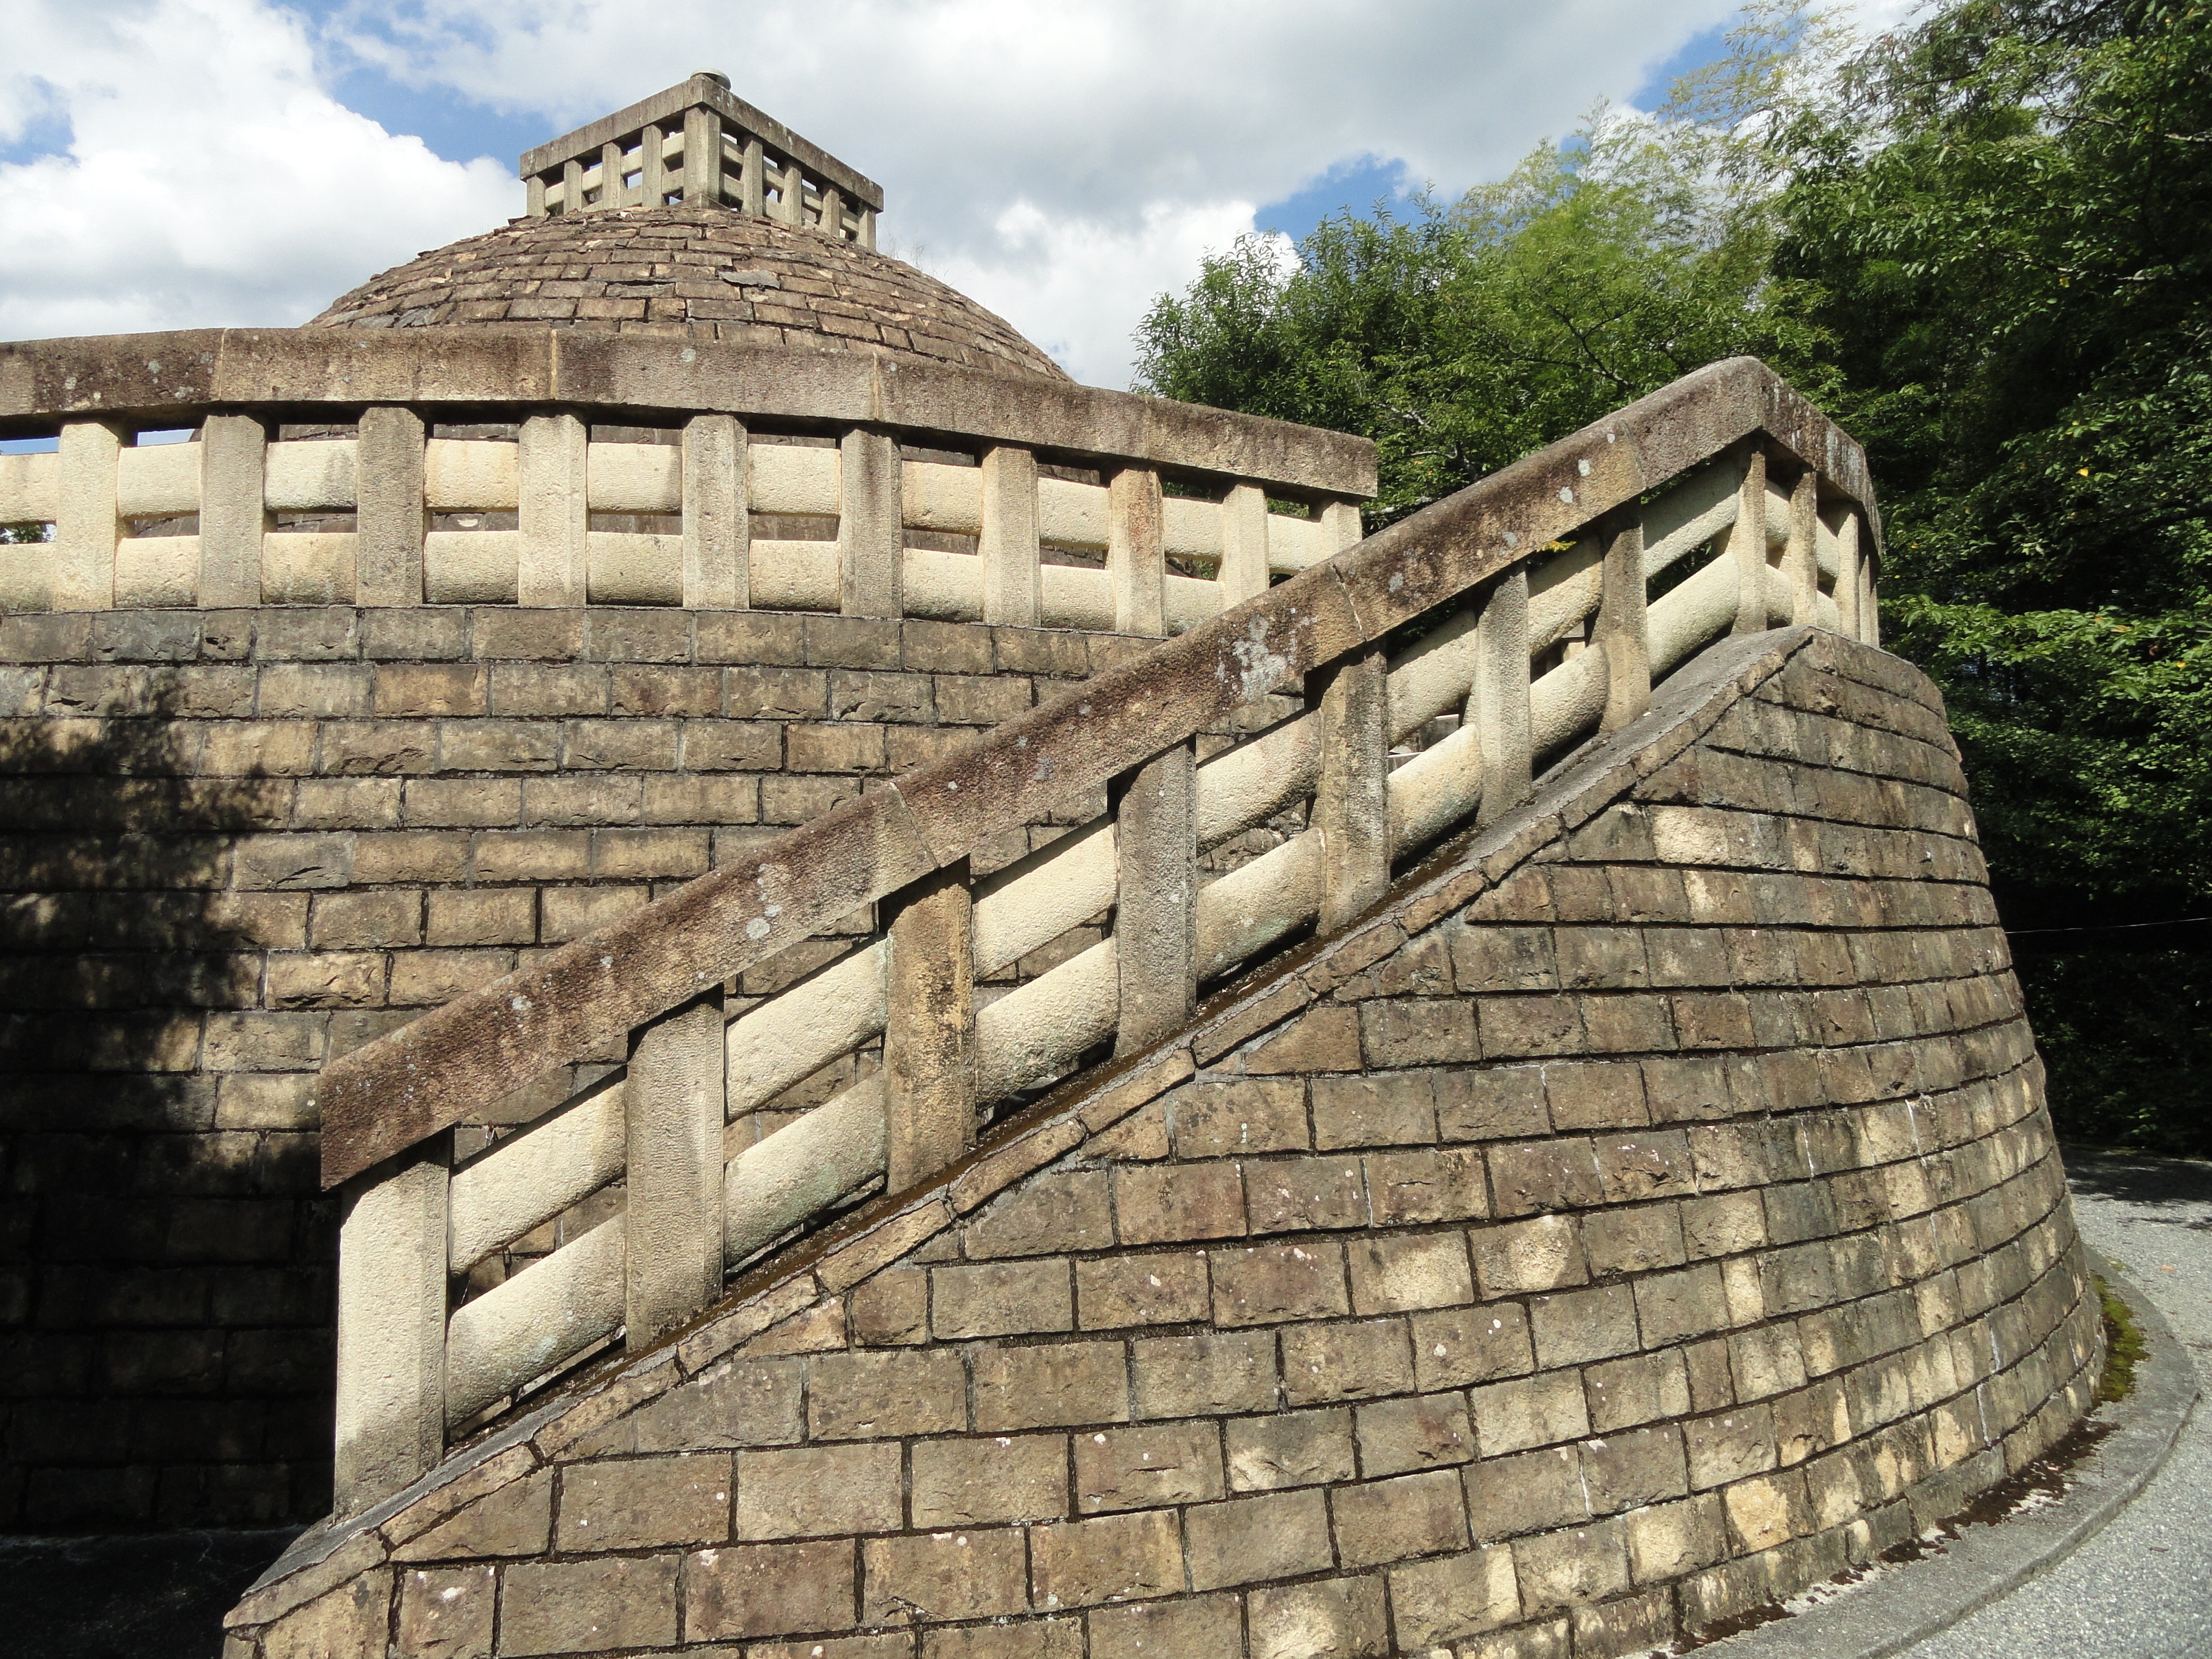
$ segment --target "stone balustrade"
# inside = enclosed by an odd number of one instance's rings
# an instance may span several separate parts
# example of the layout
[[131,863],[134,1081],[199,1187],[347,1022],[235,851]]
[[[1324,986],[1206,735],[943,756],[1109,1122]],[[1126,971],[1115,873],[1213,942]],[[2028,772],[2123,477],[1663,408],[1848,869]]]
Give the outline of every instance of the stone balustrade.
[[[720,1295],[723,1277],[873,1190],[902,1191],[962,1157],[992,1116],[1102,1057],[1140,1055],[1188,1023],[1202,991],[1370,910],[1403,867],[1464,824],[1487,825],[1524,800],[1540,767],[1643,714],[1654,683],[1729,635],[1806,624],[1873,642],[1872,504],[1856,448],[1753,362],[1710,369],[1195,627],[1182,639],[518,973],[333,1062],[322,1085],[325,1183],[348,1183],[339,1284],[338,1495],[341,1512],[368,1506],[426,1472],[457,1432],[621,1337],[635,1350],[681,1325]],[[1116,550],[1164,544],[1164,504],[1147,474],[1129,470],[1102,490],[1107,582],[1117,620],[1166,631],[1159,560]],[[629,1066],[456,1166],[447,1127],[627,1030]],[[447,1287],[494,1253],[619,1181],[622,1205],[556,1250],[454,1306]],[[876,932],[778,994],[732,1006],[733,977],[870,903]],[[970,878],[965,855],[980,839],[1103,784],[1104,814],[986,878]],[[863,1051],[878,1059],[842,1092],[754,1143],[731,1131],[794,1085]],[[1264,500],[1222,503],[1221,591],[1278,562]],[[949,523],[999,488],[983,468],[908,467],[900,498]],[[1194,739],[1208,720],[1301,685],[1307,709],[1202,761]],[[975,981],[1059,948],[1063,960],[988,1001]],[[1221,849],[1261,823],[1291,826],[1270,852],[1223,862]],[[848,524],[856,472],[888,482],[848,441],[839,459]],[[671,484],[638,465],[625,502]],[[1086,922],[1110,912],[1110,934],[1068,949]]]
[[[929,382],[930,371],[863,358],[794,362],[789,354],[686,346],[699,407],[670,409],[647,387],[581,386],[552,408],[512,384],[485,398],[499,371],[445,339],[398,337],[364,342],[259,336],[279,356],[273,384],[240,406],[232,396],[126,415],[131,390],[111,387],[100,410],[82,410],[43,387],[0,415],[9,435],[55,435],[53,452],[0,456],[0,523],[49,526],[50,540],[15,549],[0,566],[0,611],[270,605],[580,604],[821,611],[1168,635],[1192,628],[1358,539],[1358,500],[1372,491],[1372,455],[1355,441],[1232,416],[1164,423],[1148,398],[960,372],[920,388],[933,407],[884,410],[878,378]],[[651,342],[569,342],[531,368],[557,382],[568,360],[611,359],[580,378],[657,378]],[[0,348],[34,385],[70,380],[70,342]],[[159,380],[161,358],[217,357],[228,336],[149,336],[147,380]],[[362,357],[412,395],[362,403]],[[1064,415],[1017,442],[1040,402]]]

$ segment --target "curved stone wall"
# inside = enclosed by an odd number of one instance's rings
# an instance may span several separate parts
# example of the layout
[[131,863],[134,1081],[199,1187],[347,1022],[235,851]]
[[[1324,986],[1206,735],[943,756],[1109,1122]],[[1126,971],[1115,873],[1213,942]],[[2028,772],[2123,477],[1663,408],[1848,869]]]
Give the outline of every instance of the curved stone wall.
[[[335,1208],[318,1190],[313,1079],[325,1060],[612,918],[758,838],[803,821],[1152,642],[1074,631],[754,612],[437,607],[117,611],[0,617],[0,1131],[9,1187],[0,1310],[0,1530],[41,1533],[308,1522],[329,1509]],[[1029,850],[1018,830],[998,856]]]
[[766,1267],[677,1340],[584,1378],[374,1510],[306,1537],[231,1616],[240,1656],[688,1651],[787,1656],[1606,1655],[1662,1645],[1898,1544],[2044,1449],[2087,1410],[2101,1340],[2026,1026],[1938,700],[1923,678],[1881,653],[1798,629],[1716,649],[1657,690],[1654,714],[1553,776],[1534,805],[1407,876],[1377,913],[1217,1000],[1168,1045],[1050,1097],[936,1182],[880,1201]]

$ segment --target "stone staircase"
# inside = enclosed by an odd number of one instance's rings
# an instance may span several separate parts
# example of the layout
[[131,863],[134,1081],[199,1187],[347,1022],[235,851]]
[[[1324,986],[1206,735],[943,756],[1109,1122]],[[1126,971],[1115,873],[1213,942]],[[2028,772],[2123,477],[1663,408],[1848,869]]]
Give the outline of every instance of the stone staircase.
[[[1857,447],[1755,362],[1694,374],[552,955],[331,1064],[321,1085],[325,1182],[342,1189],[337,1506],[232,1613],[236,1654],[1091,1655],[1614,1654],[1663,1644],[1893,1547],[2041,1449],[2086,1411],[2100,1340],[2022,1017],[1938,698],[1875,640],[1875,505]],[[613,1042],[627,1066],[458,1161],[452,1130]],[[977,848],[1090,801],[1096,816],[982,877]],[[521,1237],[598,1201],[552,1254],[485,1274]],[[788,952],[810,954],[775,995],[738,998],[741,975]],[[849,1086],[795,1114],[787,1091],[844,1061]],[[872,906],[873,928],[823,960],[821,938]],[[993,1000],[975,985],[1016,961],[1037,969]]]

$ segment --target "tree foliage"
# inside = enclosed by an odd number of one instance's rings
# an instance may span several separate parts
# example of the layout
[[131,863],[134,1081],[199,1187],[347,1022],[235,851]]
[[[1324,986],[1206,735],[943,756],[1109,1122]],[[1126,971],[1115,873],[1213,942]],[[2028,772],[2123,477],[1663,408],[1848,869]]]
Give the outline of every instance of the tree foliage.
[[[1540,146],[1507,178],[1454,201],[1328,220],[1295,249],[1252,238],[1206,264],[1186,294],[1161,296],[1139,331],[1143,381],[1158,392],[1366,434],[1379,445],[1382,490],[1370,522],[1401,516],[1705,362],[1750,351],[1812,394],[1866,444],[1885,512],[1885,641],[1927,669],[1946,692],[2007,922],[2022,927],[2142,921],[2212,911],[2212,6],[2169,0],[1942,0],[1915,26],[1850,49],[1792,0],[1764,0],[1745,13],[1723,60],[1691,80],[1651,118],[1601,109],[1565,142]],[[2117,970],[2042,945],[2021,966],[2053,1065],[2100,1123],[2134,1121],[2095,1033],[2207,1024],[2212,954],[2157,930],[2157,949],[2202,967]],[[2101,1014],[2085,1000],[2125,986],[2131,1006]],[[2204,1139],[2212,1095],[2191,1108]]]
[[1890,508],[1886,617],[1893,643],[1942,683],[1972,769],[1994,866],[2023,902],[2047,905],[2075,897],[2154,904],[2212,890],[2212,39],[2202,9],[2128,0],[1967,0],[1859,58],[1832,101],[1800,114],[1778,140],[1794,161],[1775,264],[1830,342],[1822,395],[1869,448]]
[[1363,434],[1377,442],[1381,488],[1370,522],[1386,522],[1449,493],[1615,407],[1714,359],[1748,352],[1794,362],[1810,347],[1808,325],[1782,305],[1768,270],[1776,228],[1769,149],[1752,137],[1796,101],[1807,46],[1831,38],[1794,5],[1749,11],[1723,60],[1681,83],[1656,117],[1599,108],[1566,140],[1540,144],[1504,179],[1449,204],[1422,193],[1403,215],[1387,205],[1328,218],[1291,253],[1279,238],[1249,236],[1205,264],[1183,295],[1160,295],[1138,330],[1139,385],[1160,394]]

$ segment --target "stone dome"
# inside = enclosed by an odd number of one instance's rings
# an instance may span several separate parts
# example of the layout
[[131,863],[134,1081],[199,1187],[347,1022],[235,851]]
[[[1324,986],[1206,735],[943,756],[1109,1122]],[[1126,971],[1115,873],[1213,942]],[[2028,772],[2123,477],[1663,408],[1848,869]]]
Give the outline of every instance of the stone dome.
[[933,363],[1069,379],[1045,354],[998,317],[951,288],[902,261],[853,243],[717,206],[676,204],[518,219],[383,272],[337,300],[307,328],[471,327],[560,327],[669,335],[825,350],[876,350]]

